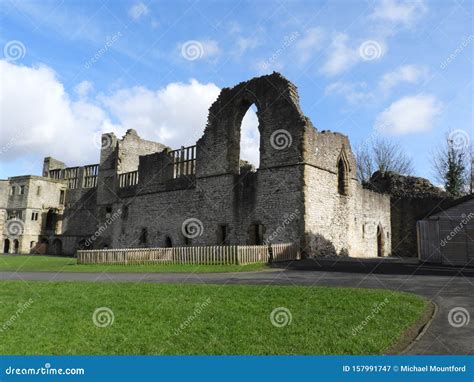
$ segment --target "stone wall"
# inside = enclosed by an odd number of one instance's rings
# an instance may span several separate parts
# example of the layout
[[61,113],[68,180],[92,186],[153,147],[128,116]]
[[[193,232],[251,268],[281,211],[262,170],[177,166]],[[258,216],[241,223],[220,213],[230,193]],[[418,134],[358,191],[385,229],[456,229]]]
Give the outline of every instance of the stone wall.
[[[253,244],[294,242],[300,245],[307,255],[328,254],[360,256],[390,255],[390,210],[388,197],[362,188],[355,178],[355,161],[347,136],[329,131],[318,132],[301,110],[296,87],[280,74],[274,73],[247,81],[223,90],[211,107],[203,136],[197,142],[187,172],[177,174],[175,161],[182,157],[162,144],[141,139],[133,129],[120,140],[112,133],[102,135],[102,146],[96,186],[85,188],[84,183],[85,168],[78,168],[79,181],[76,187],[68,187],[59,233],[43,233],[51,244],[60,238],[64,253],[73,253],[78,247],[105,248],[232,244]],[[260,136],[260,167],[255,171],[240,164],[240,139],[242,118],[252,105],[256,105]],[[65,164],[52,158],[45,158],[44,174],[48,176],[54,168],[65,169]],[[120,175],[138,170],[138,181],[125,185],[119,183]],[[332,253],[320,253],[322,246],[332,249]]]
[[[347,255],[361,257],[387,256],[391,254],[390,236],[391,232],[390,221],[390,201],[389,197],[362,188],[355,176],[355,159],[350,149],[350,145],[347,137],[341,134],[326,131],[319,133],[312,134],[311,140],[307,146],[306,155],[311,165],[305,166],[305,232],[307,239],[308,254],[325,255]],[[338,161],[341,157],[341,152],[346,159],[348,165],[346,194],[340,194],[338,184],[339,176]],[[378,250],[378,239],[381,243],[381,250]]]
[[[227,244],[255,243],[255,225],[262,225],[263,240],[267,242],[296,242],[312,256],[314,249],[311,245],[311,235],[321,235],[335,248],[335,254],[348,254],[356,256],[377,256],[377,228],[381,231],[382,255],[390,255],[390,219],[389,198],[362,188],[355,179],[355,162],[347,137],[333,132],[318,132],[300,110],[296,88],[279,74],[273,74],[242,83],[230,89],[224,89],[210,110],[209,119],[203,136],[197,143],[196,174],[178,179],[171,179],[170,162],[167,150],[139,157],[139,181],[136,186],[118,190],[119,196],[114,204],[113,212],[121,211],[120,217],[113,222],[102,236],[103,244],[111,247],[150,246],[178,245],[218,245],[222,237],[222,226],[226,226]],[[252,104],[256,104],[261,139],[260,156],[260,167],[256,172],[240,171],[240,124],[245,113]],[[338,161],[342,156],[349,169],[347,176],[349,195],[338,195]],[[183,235],[183,225],[189,218],[200,223],[200,234],[191,240]]]
[[129,129],[126,133],[123,139],[117,141],[117,161],[116,165],[117,173],[120,174],[126,172],[134,171],[138,169],[139,160],[139,156],[163,151],[167,147],[161,143],[145,140],[140,138],[135,130]]
[[[55,180],[48,178],[36,176],[21,176],[9,178],[8,184],[7,198],[4,202],[5,210],[5,215],[16,212],[17,216],[21,212],[21,235],[12,235],[7,228],[8,223],[6,221],[2,230],[2,244],[7,237],[12,241],[16,239],[19,243],[18,253],[29,253],[34,250],[40,240],[45,239],[49,236],[53,237],[62,233],[62,213],[64,209],[64,205],[60,202],[60,197],[61,189],[64,193],[66,189],[65,181]],[[47,233],[45,225],[48,213],[50,210],[54,211],[54,225]],[[15,194],[11,194],[11,187],[15,187]],[[19,192],[19,187],[24,187],[22,195]],[[10,250],[12,253],[12,246]]]
[[380,193],[384,193],[390,196],[390,203],[392,235],[391,243],[393,255],[408,257],[417,257],[417,250],[416,222],[423,219],[438,210],[450,204],[453,199],[442,190],[432,185],[427,179],[410,176],[405,176],[390,172],[383,173],[375,172],[366,187]]
[[0,241],[0,246],[1,244],[0,250],[3,251],[4,241],[6,237],[5,232],[5,224],[7,217],[8,195],[9,195],[10,183],[8,180],[0,180]]

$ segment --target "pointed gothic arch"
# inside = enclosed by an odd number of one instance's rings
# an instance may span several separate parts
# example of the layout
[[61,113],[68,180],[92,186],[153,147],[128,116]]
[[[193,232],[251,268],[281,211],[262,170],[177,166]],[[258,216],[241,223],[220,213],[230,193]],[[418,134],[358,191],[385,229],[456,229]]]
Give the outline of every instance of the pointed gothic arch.
[[344,146],[343,146],[339,155],[337,162],[337,187],[339,195],[349,195],[349,183],[350,165],[346,151]]
[[303,136],[310,123],[301,111],[296,86],[278,73],[255,78],[237,85],[232,88],[224,88],[209,110],[208,120],[203,136],[197,141],[196,166],[196,174],[197,178],[226,174],[240,174],[240,141],[242,120],[251,106],[255,105],[257,118],[260,144],[259,157],[259,169],[266,169],[284,165],[300,163],[303,155]]

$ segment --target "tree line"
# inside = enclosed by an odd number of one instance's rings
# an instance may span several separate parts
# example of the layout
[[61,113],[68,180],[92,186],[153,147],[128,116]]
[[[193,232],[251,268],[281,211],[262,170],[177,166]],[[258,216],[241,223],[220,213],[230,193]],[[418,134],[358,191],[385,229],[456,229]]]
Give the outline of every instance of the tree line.
[[[452,134],[448,133],[440,146],[435,149],[429,154],[431,161],[434,180],[443,187],[448,194],[454,197],[459,197],[469,193],[473,193],[473,165],[474,157],[472,147],[467,141],[459,142],[452,138]],[[398,142],[384,138],[379,137],[358,147],[355,151],[357,163],[357,178],[363,184],[369,183],[372,175],[375,171],[386,172],[392,172],[404,175],[413,175],[414,171],[413,161]],[[466,140],[469,140],[466,134]]]

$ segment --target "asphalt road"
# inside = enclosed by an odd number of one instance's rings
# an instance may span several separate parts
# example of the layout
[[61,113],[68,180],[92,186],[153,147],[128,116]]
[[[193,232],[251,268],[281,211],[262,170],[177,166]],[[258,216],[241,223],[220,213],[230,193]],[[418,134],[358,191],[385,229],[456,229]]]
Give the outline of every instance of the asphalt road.
[[[355,272],[351,272],[350,265],[334,265],[330,266],[319,266],[319,270],[300,270],[276,269],[260,272],[230,273],[155,273],[151,274],[131,273],[65,273],[43,272],[0,272],[0,280],[83,281],[118,282],[128,282],[213,284],[294,285],[370,288],[388,289],[415,293],[432,301],[437,305],[438,311],[424,335],[409,349],[408,354],[474,354],[474,272],[467,271],[462,274],[456,270],[452,272],[441,271],[425,272],[420,275],[413,272],[379,272],[363,273],[354,268]],[[450,324],[448,317],[451,310],[460,308],[467,310],[470,320],[467,325],[456,327]],[[345,270],[340,272],[337,268]],[[306,267],[313,269],[318,267]]]

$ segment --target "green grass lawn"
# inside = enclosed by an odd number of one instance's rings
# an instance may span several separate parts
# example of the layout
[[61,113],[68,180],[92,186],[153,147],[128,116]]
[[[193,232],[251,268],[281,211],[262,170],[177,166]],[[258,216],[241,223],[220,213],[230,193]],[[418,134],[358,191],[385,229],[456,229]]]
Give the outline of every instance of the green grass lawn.
[[[191,285],[177,285],[122,283],[44,282],[0,281],[0,354],[45,354],[49,355],[92,354],[129,354],[133,355],[154,354],[380,354],[400,338],[406,329],[418,319],[426,307],[427,302],[413,295],[379,290],[283,286]],[[94,311],[102,306],[112,310],[114,318],[112,325],[102,327],[95,326],[93,318]],[[273,326],[270,318],[271,312],[280,306],[288,309],[292,316],[288,325],[280,327]],[[105,315],[97,315],[96,322],[106,324]],[[376,307],[385,301],[384,306],[375,313]],[[361,328],[354,334],[355,327]]]
[[100,264],[82,265],[78,265],[75,258],[47,256],[10,256],[0,255],[0,271],[42,271],[65,272],[142,272],[146,273],[161,272],[238,272],[264,270],[269,267],[265,264],[233,265],[201,265],[179,264],[161,265],[163,264],[135,265],[104,265]]

